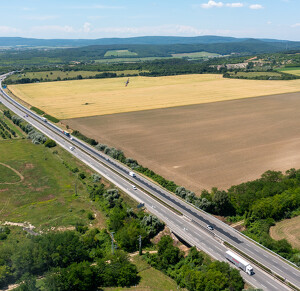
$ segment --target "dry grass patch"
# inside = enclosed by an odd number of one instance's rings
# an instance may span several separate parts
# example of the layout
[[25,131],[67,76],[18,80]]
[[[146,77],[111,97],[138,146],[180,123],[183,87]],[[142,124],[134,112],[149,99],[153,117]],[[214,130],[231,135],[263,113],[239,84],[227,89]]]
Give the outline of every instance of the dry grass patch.
[[270,236],[274,239],[276,240],[287,239],[291,244],[294,248],[300,249],[300,216],[298,216],[291,219],[287,219],[280,222],[276,223],[276,225],[271,227],[270,230]]
[[228,100],[283,93],[300,91],[300,80],[284,81],[240,80],[222,78],[222,75],[208,74],[202,75],[188,75],[157,77],[134,77],[130,78],[130,84],[125,88],[126,78],[120,78],[93,80],[82,80],[58,82],[26,84],[9,86],[9,89],[17,96],[26,102],[43,110],[49,114],[59,119],[63,119],[126,112],[163,108]]

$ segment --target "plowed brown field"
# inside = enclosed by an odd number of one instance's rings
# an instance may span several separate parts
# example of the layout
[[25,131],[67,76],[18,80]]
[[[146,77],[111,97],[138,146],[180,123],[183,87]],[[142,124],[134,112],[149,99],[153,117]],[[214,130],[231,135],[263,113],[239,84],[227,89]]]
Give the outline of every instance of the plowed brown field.
[[286,170],[292,167],[299,168],[300,164],[300,93],[285,94],[221,102],[133,112],[65,120],[64,122],[72,128],[77,129],[86,135],[95,138],[102,143],[122,149],[128,157],[132,157],[161,175],[197,192],[201,189],[216,186],[225,189],[231,185],[257,178],[266,170]]

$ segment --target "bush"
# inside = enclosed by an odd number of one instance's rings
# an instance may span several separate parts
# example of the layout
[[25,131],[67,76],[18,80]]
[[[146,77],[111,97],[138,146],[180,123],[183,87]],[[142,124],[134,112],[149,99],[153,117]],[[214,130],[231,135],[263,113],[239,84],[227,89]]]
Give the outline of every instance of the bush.
[[36,107],[33,106],[29,109],[33,111],[34,111],[39,114],[41,115],[45,114],[45,112]]
[[87,215],[88,219],[90,220],[94,220],[95,218],[91,212],[90,211]]
[[83,180],[83,179],[87,178],[86,177],[85,173],[82,172],[78,174],[79,178]]
[[46,114],[43,116],[48,119],[50,121],[55,122],[53,123],[58,123],[60,120],[50,115]]
[[7,238],[7,234],[5,233],[0,233],[0,240],[5,240]]
[[93,182],[96,183],[100,181],[101,180],[101,176],[95,173],[94,173],[91,178],[92,178]]
[[55,141],[51,139],[47,139],[49,140],[46,140],[45,144],[44,142],[45,147],[51,148],[56,146],[57,145]]

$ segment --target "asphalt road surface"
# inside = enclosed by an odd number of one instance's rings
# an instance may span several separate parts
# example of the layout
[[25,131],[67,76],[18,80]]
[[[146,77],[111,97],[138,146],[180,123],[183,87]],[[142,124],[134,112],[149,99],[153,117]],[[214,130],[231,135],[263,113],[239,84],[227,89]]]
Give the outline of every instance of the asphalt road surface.
[[[136,173],[136,177],[129,176],[130,169],[100,152],[74,137],[68,137],[57,127],[49,122],[45,122],[36,114],[30,111],[6,95],[1,86],[1,92],[0,100],[4,105],[24,119],[75,156],[80,160],[88,165],[140,203],[144,203],[146,208],[166,223],[174,233],[190,244],[194,245],[218,260],[225,261],[225,253],[228,249],[222,244],[223,240],[229,243],[241,251],[265,266],[294,285],[300,288],[300,271],[289,264],[276,255],[258,245],[242,235],[237,231],[211,215],[199,210],[140,175]],[[252,264],[255,272],[254,276],[249,276],[241,270],[241,274],[245,280],[255,287],[265,290],[291,290],[287,286],[283,284],[257,266]],[[215,229],[212,232],[205,227],[211,224]],[[137,188],[135,191],[134,184]],[[176,209],[179,213],[172,209]]]

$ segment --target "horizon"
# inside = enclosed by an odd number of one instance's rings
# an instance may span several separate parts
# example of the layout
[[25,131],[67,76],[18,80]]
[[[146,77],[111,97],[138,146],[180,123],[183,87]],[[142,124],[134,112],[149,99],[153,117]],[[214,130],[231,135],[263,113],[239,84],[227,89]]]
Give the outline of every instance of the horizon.
[[221,1],[217,0],[188,0],[184,2],[177,0],[172,1],[166,0],[162,3],[152,1],[142,2],[135,0],[130,0],[126,2],[119,0],[111,0],[108,6],[107,2],[95,0],[87,0],[84,4],[77,0],[67,3],[55,0],[50,3],[37,2],[36,0],[25,1],[17,0],[12,3],[2,3],[3,12],[0,33],[0,37],[17,37],[43,39],[88,39],[111,38],[123,38],[147,36],[171,36],[190,37],[211,35],[222,36],[229,36],[239,38],[274,39],[281,39],[293,41],[300,41],[300,19],[298,11],[300,11],[300,2],[295,0],[276,0],[271,2],[267,0],[250,0],[246,1],[226,0]]
[[26,39],[47,40],[89,40],[110,39],[123,39],[138,38],[155,37],[166,38],[170,37],[179,38],[188,38],[209,37],[214,37],[227,38],[244,39],[248,39],[265,40],[263,39],[270,40],[283,41],[300,42],[300,39],[298,40],[281,39],[275,38],[269,38],[249,37],[236,37],[228,35],[200,35],[190,36],[170,35],[140,35],[142,36],[121,37],[112,37],[114,36],[109,37],[89,38],[48,38],[32,37],[12,36],[0,36],[0,38],[21,38]]

